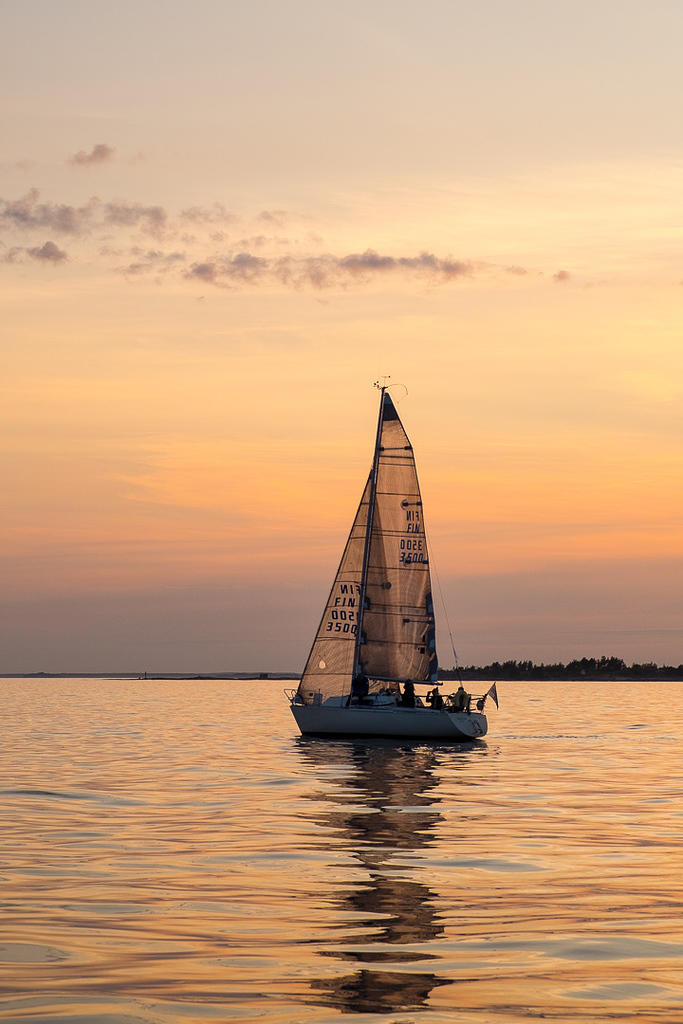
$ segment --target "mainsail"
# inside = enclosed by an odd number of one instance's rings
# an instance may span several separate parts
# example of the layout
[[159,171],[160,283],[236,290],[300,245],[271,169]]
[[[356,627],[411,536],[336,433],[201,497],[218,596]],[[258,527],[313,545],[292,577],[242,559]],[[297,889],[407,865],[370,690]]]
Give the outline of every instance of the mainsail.
[[360,671],[369,677],[371,691],[408,681],[436,681],[435,625],[427,547],[421,499],[413,451],[388,391],[382,389],[378,428],[372,468],[297,693],[304,703],[324,702],[328,697],[349,694],[352,677]]
[[376,461],[376,485],[359,653],[360,668],[370,677],[397,680],[436,681],[435,625],[427,547],[422,505],[413,450],[389,394],[383,394],[379,445]]

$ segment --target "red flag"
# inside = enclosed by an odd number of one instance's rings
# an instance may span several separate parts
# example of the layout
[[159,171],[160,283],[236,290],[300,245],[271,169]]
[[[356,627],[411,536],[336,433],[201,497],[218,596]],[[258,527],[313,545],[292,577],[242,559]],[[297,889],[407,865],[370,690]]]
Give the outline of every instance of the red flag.
[[496,684],[494,683],[487,692],[485,696],[491,696],[497,708],[499,707],[498,698],[496,687]]

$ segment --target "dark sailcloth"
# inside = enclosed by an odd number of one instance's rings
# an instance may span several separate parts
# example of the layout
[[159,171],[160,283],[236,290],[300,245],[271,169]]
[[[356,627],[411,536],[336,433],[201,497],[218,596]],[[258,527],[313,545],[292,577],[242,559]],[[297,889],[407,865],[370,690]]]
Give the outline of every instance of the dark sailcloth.
[[437,681],[434,614],[423,511],[413,451],[390,395],[382,388],[376,445],[370,474],[297,693],[304,703],[324,702],[328,697],[349,694],[353,676],[361,672],[369,678],[371,692],[395,688],[402,681]]
[[368,480],[333,584],[298,689],[298,696],[305,703],[323,701],[329,697],[350,692],[350,683],[353,675],[359,619],[363,558],[369,502],[370,480]]

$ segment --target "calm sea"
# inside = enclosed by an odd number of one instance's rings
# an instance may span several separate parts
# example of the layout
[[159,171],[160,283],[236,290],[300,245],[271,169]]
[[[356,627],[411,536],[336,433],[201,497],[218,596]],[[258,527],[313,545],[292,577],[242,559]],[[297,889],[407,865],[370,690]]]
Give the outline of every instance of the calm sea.
[[277,682],[46,680],[1,680],[2,716],[0,755],[0,1020],[87,1024],[191,1024],[196,1021],[335,1022],[352,1013],[358,1021],[501,1024],[542,1018],[555,1022],[683,1022],[683,690],[680,684],[499,684],[500,711],[491,708],[489,737],[479,746],[301,739]]

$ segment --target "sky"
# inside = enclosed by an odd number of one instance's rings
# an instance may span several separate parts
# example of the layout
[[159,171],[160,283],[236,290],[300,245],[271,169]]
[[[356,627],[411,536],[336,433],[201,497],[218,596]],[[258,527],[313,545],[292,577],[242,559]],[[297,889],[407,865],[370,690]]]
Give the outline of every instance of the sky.
[[526,0],[319,3],[307,0],[84,3],[0,0],[0,336],[2,351],[2,464],[0,671],[298,672],[305,661],[370,465],[377,411],[373,380],[389,374],[395,402],[416,451],[438,597],[440,662],[452,666],[451,629],[461,665],[527,658],[540,662],[605,655],[677,665],[683,662],[683,133],[683,6],[674,1],[580,0],[569,6]]

